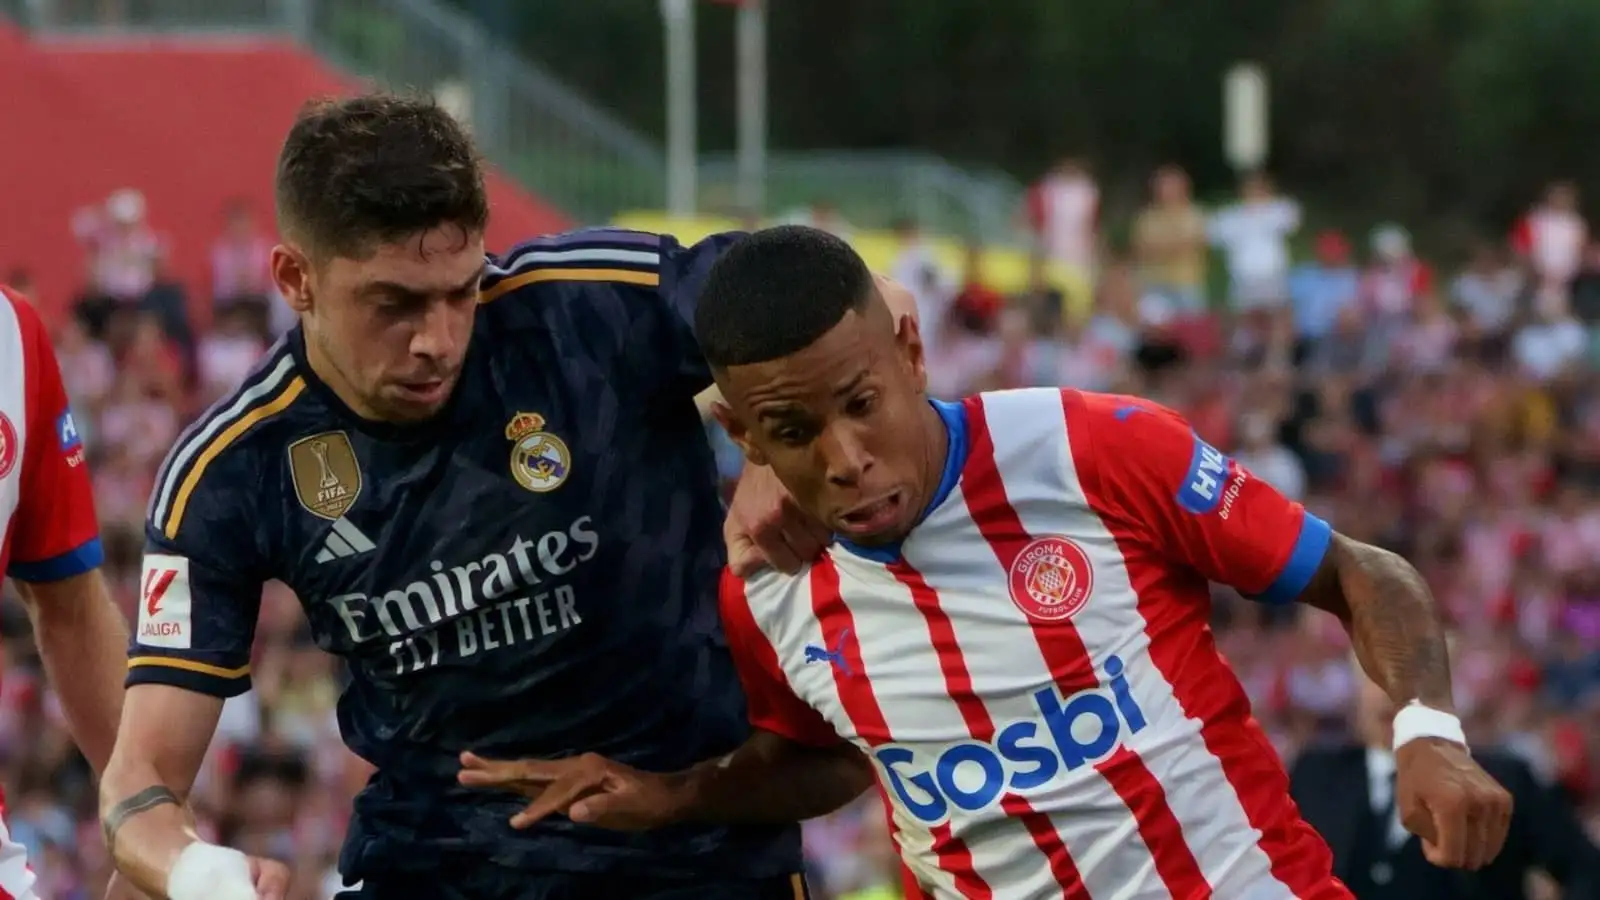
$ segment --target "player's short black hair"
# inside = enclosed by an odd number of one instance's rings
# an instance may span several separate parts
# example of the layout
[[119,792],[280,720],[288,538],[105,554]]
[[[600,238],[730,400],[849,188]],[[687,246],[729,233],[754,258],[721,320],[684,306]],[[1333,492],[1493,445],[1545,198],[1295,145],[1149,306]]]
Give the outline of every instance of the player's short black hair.
[[314,101],[304,107],[284,142],[276,170],[275,197],[279,230],[316,258],[365,256],[375,245],[397,240],[443,225],[457,225],[472,233],[486,229],[489,207],[480,158],[472,140],[460,123],[429,97],[385,93],[372,93],[348,98]]
[[846,241],[821,229],[787,224],[755,232],[733,243],[712,266],[696,306],[695,329],[701,352],[712,366],[720,368],[770,361],[802,350],[837,325],[848,312],[863,310],[875,291],[873,276],[864,261]]

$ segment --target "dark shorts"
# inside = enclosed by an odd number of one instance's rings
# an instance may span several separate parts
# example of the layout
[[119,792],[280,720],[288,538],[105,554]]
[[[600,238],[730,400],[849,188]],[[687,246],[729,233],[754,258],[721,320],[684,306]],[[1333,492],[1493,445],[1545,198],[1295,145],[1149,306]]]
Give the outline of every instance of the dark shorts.
[[668,879],[653,877],[566,873],[520,873],[488,867],[451,872],[404,873],[391,877],[367,878],[359,889],[349,889],[336,895],[335,900],[518,900],[810,900],[811,895],[801,874],[751,880]]

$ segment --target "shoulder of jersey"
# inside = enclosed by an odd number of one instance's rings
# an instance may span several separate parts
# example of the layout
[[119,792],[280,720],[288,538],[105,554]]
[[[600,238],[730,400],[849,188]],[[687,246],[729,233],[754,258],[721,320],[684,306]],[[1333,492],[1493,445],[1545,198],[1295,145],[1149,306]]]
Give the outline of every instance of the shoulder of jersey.
[[650,288],[659,287],[662,243],[662,235],[617,228],[589,228],[536,238],[518,245],[502,257],[489,259],[482,283],[481,302],[489,303],[511,294],[538,293],[537,287],[566,284],[627,285]]
[[[248,495],[248,487],[259,478],[261,469],[252,464],[251,439],[263,433],[263,428],[282,417],[304,393],[307,384],[286,344],[282,340],[268,352],[254,371],[232,392],[211,406],[178,437],[158,473],[147,513],[149,527],[169,539],[176,538],[204,485],[226,483],[230,499]],[[249,510],[239,509],[239,514],[250,515]]]
[[13,311],[17,329],[25,340],[45,330],[37,311],[26,297],[8,286],[0,283],[0,299],[9,304]]
[[809,601],[797,596],[808,589],[810,569],[808,565],[798,573],[791,575],[769,567],[744,580],[744,599],[753,614],[759,618],[789,608],[797,602],[802,604],[799,608],[809,611],[811,607]]

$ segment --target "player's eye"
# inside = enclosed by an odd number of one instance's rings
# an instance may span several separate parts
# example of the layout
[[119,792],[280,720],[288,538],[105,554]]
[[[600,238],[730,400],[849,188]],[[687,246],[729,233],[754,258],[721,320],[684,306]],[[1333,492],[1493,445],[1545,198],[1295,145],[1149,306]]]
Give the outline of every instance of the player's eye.
[[782,425],[772,431],[772,435],[777,441],[790,446],[803,446],[810,442],[812,435],[811,429],[796,425]]
[[876,407],[878,396],[876,392],[868,392],[853,397],[846,405],[846,415],[858,418],[869,414]]

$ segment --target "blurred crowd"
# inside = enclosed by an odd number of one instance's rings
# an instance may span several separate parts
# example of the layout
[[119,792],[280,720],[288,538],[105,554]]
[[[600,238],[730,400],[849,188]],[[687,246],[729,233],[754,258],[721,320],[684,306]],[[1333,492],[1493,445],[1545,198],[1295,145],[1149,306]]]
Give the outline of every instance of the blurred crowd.
[[[1509,747],[1582,809],[1591,828],[1600,829],[1600,431],[1600,242],[1591,241],[1574,187],[1556,183],[1509,234],[1489,235],[1466,260],[1446,268],[1420,258],[1402,226],[1382,223],[1363,235],[1309,229],[1298,203],[1260,174],[1244,178],[1236,199],[1202,210],[1181,168],[1161,168],[1123,237],[1102,221],[1099,192],[1087,165],[1069,159],[1034,187],[1026,216],[1039,255],[1088,273],[1093,297],[1078,304],[1040,276],[1029,290],[1008,297],[986,285],[978,252],[960,272],[943,269],[909,222],[891,274],[917,294],[934,392],[947,398],[991,388],[1058,385],[1141,394],[1182,411],[1202,436],[1348,534],[1404,553],[1427,577],[1454,630],[1457,697],[1474,740]],[[166,249],[137,190],[119,191],[72,222],[86,260],[81,297],[39,299],[62,311],[54,326],[65,379],[91,459],[110,579],[130,619],[136,603],[145,501],[166,448],[197,411],[235,385],[292,317],[273,295],[265,266],[272,236],[247,204],[222,207],[208,284],[178,284],[165,275]],[[251,693],[231,701],[194,797],[205,832],[247,850],[295,861],[299,898],[327,898],[350,799],[366,772],[340,745],[334,713],[341,669],[312,645],[294,596],[276,584],[265,595]],[[45,897],[95,896],[105,873],[89,774],[66,738],[17,603],[0,604],[0,754],[14,835],[29,845]],[[1218,640],[1253,698],[1258,716],[1284,754],[1344,729],[1355,689],[1342,630],[1329,616],[1255,606],[1222,589],[1215,599]],[[875,796],[806,828],[816,894],[834,900],[898,898],[897,869]],[[739,453],[711,426],[725,479],[738,478]],[[26,293],[30,273],[16,267],[5,278]]]

